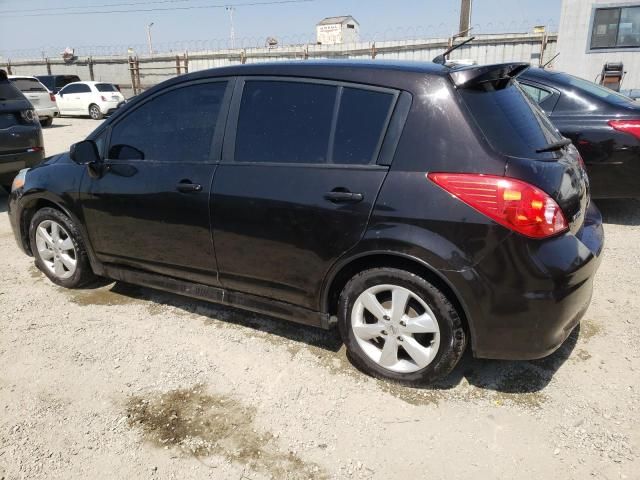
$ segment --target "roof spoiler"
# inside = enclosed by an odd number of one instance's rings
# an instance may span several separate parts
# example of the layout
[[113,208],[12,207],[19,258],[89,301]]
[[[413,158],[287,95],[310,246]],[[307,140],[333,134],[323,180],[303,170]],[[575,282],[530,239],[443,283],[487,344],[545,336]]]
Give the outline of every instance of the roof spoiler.
[[508,63],[488,65],[461,67],[450,72],[449,75],[455,86],[459,88],[471,88],[483,84],[489,83],[493,84],[494,88],[504,88],[508,82],[524,72],[530,67],[529,63],[518,62],[516,63]]

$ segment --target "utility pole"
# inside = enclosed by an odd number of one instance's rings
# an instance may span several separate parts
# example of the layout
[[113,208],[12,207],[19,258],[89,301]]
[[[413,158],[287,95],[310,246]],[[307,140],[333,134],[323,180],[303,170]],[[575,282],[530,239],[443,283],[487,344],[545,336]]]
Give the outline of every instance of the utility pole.
[[470,30],[471,19],[472,9],[472,0],[461,0],[460,19],[459,27],[459,31],[462,36],[466,36],[468,31]]
[[154,24],[154,22],[151,22],[151,23],[147,25],[147,37],[148,41],[149,55],[153,55],[152,39],[151,34],[151,28]]
[[230,43],[231,49],[235,49],[235,40],[234,19],[234,15],[235,7],[231,6],[227,6],[226,9],[229,13],[230,19]]

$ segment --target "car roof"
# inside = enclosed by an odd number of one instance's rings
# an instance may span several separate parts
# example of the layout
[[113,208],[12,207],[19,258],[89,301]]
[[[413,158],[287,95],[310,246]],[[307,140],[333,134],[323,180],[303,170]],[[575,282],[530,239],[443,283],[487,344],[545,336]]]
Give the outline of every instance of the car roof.
[[229,66],[210,69],[191,73],[188,77],[213,76],[232,76],[255,75],[270,75],[315,76],[321,77],[327,74],[332,77],[349,76],[356,74],[367,75],[391,72],[409,72],[442,76],[450,72],[449,68],[429,62],[394,61],[374,60],[315,60],[311,61],[298,61],[270,62]]
[[8,78],[11,79],[29,79],[38,81],[38,80],[35,76],[19,75],[8,75]]

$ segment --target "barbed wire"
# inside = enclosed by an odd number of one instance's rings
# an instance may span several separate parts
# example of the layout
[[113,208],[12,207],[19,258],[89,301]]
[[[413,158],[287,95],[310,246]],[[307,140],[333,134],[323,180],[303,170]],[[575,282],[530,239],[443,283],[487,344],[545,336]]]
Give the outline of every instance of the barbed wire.
[[[221,39],[187,40],[158,43],[153,44],[153,55],[222,51],[235,50],[261,49],[268,48],[272,50],[287,49],[298,46],[302,47],[316,45],[316,36],[314,31],[309,33],[266,37],[249,36],[235,38],[233,42],[228,38]],[[129,54],[144,55],[150,54],[148,44],[119,44],[115,45],[46,46],[38,48],[24,49],[0,49],[0,62],[52,58],[59,58],[67,47],[72,47],[77,57],[92,57],[125,56]],[[442,23],[428,25],[391,28],[378,32],[361,31],[357,43],[344,43],[340,45],[346,49],[358,44],[393,42],[415,42],[449,38],[457,33],[449,24]],[[533,21],[529,20],[505,22],[490,22],[486,24],[474,24],[470,35],[485,35],[513,33],[531,33],[534,26],[544,26],[549,34],[557,31],[557,23],[552,19],[545,20],[538,18]],[[270,44],[269,39],[275,39],[277,43]]]

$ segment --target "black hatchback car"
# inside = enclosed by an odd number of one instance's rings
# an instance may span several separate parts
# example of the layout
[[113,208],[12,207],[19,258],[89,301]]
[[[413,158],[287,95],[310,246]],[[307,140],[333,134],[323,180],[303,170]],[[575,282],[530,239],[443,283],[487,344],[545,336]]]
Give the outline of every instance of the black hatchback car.
[[16,174],[23,168],[32,167],[45,158],[42,131],[37,114],[30,102],[15,85],[9,81],[5,71],[0,69],[0,186],[9,190]]
[[519,77],[519,81],[524,89],[545,111],[562,134],[571,139],[583,158],[588,172],[591,186],[591,194],[593,198],[640,198],[640,104],[628,97],[583,79],[564,73],[532,68]]
[[601,215],[590,201],[587,178],[578,154],[513,80],[527,65],[512,64],[450,69],[436,64],[364,62],[299,62],[229,67],[183,75],[150,89],[117,112],[85,140],[24,174],[24,185],[11,193],[8,212],[19,245],[54,283],[71,288],[88,284],[97,275],[264,313],[327,329],[337,323],[354,365],[373,375],[409,384],[425,383],[447,374],[457,363],[469,342],[475,356],[504,359],[535,359],[552,353],[572,331],[588,307],[603,244]]

